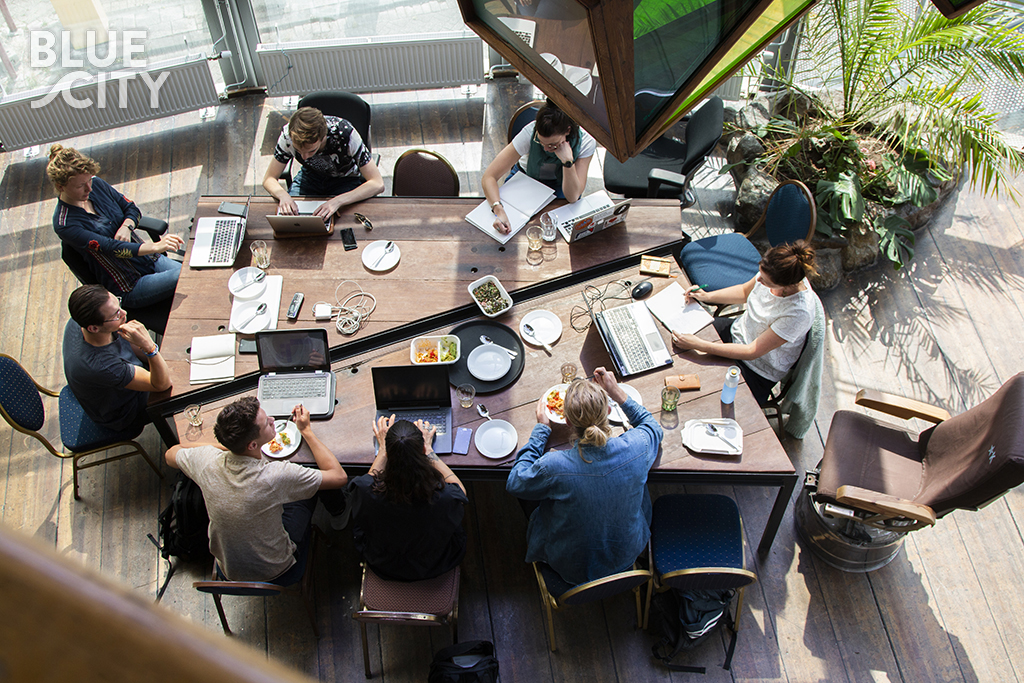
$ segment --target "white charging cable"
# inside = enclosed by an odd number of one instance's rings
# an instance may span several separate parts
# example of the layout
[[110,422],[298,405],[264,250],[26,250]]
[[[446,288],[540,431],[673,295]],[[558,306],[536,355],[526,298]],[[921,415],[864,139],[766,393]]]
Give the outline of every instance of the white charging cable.
[[[355,281],[345,280],[338,284],[335,292],[338,303],[337,310],[337,329],[341,334],[349,336],[358,332],[375,309],[376,305],[375,297],[361,288]],[[338,290],[347,283],[353,285],[357,291],[352,291],[342,300]]]

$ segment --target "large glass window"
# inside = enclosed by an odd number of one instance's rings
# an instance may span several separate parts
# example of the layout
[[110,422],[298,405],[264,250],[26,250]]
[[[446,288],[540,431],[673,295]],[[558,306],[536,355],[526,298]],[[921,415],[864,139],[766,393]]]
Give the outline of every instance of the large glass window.
[[253,7],[262,43],[283,43],[303,41],[461,31],[465,28],[456,0],[428,0],[424,2],[395,2],[391,0],[350,0],[332,3],[314,4],[304,0],[253,0]]

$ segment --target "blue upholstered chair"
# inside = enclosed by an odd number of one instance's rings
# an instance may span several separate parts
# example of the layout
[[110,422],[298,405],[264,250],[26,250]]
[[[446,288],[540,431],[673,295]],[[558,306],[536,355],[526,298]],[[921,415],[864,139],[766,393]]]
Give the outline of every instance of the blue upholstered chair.
[[715,494],[673,494],[661,496],[654,501],[651,532],[654,581],[659,590],[670,588],[681,590],[736,590],[738,595],[735,617],[731,621],[734,636],[724,668],[729,666],[742,607],[744,588],[756,581],[756,575],[745,567],[745,545],[741,518],[736,503],[727,496]]
[[[603,168],[604,184],[607,190],[634,198],[679,198],[683,208],[690,206],[696,201],[689,185],[696,172],[715,149],[722,135],[723,129],[724,105],[719,97],[713,96],[699,109],[691,115],[685,130],[685,143],[663,135],[636,156],[621,164],[610,155],[606,155]],[[675,173],[668,168],[680,170]]]
[[[556,649],[552,610],[558,610],[565,605],[574,605],[597,601],[630,590],[634,592],[637,612],[637,628],[646,627],[645,608],[642,604],[640,590],[643,585],[647,584],[646,602],[649,607],[651,592],[651,570],[641,569],[635,562],[631,569],[575,586],[566,582],[548,564],[534,561],[533,566],[540,590],[546,613],[550,648],[553,653]],[[648,556],[647,566],[650,567],[650,544],[644,551]]]
[[[100,427],[87,417],[68,386],[58,393],[37,384],[16,360],[5,354],[0,354],[0,413],[15,430],[33,437],[40,441],[50,453],[60,458],[71,458],[73,467],[73,493],[76,500],[80,498],[78,476],[80,470],[139,454],[162,479],[161,471],[142,446],[134,440],[142,431],[116,432]],[[58,450],[39,432],[44,426],[45,414],[40,392],[58,399],[58,405],[62,450]],[[130,451],[82,464],[83,458],[118,447],[129,447]]]
[[705,286],[708,292],[747,282],[757,274],[761,255],[749,238],[764,226],[769,243],[772,247],[802,239],[810,240],[815,231],[816,219],[815,200],[809,189],[799,180],[789,180],[780,184],[773,192],[760,219],[746,234],[728,233],[709,237],[687,243],[677,255],[677,261],[692,283]]

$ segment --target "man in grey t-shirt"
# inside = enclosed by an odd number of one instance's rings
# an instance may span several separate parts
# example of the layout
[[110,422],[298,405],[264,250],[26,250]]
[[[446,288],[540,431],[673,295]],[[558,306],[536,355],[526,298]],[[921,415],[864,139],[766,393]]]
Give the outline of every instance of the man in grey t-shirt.
[[316,469],[285,461],[262,460],[260,448],[275,437],[274,419],[266,414],[255,397],[244,397],[225,407],[218,416],[213,430],[219,444],[187,448],[177,445],[167,451],[165,458],[169,466],[180,469],[202,489],[210,519],[209,532],[210,548],[224,576],[233,581],[267,581],[282,585],[290,585],[300,580],[305,570],[306,548],[317,492],[342,488],[348,481],[347,474],[333,454],[313,433],[308,410],[300,404],[293,409],[292,418],[316,460]]

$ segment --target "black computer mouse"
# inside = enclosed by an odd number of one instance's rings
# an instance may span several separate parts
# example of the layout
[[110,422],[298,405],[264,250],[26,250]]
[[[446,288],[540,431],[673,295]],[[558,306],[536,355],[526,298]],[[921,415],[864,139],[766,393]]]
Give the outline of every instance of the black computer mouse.
[[632,290],[631,294],[633,299],[642,299],[646,297],[651,293],[653,286],[649,281],[643,281],[636,285]]

